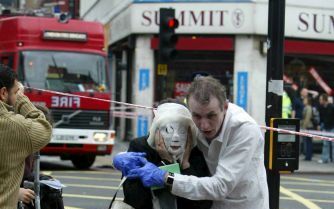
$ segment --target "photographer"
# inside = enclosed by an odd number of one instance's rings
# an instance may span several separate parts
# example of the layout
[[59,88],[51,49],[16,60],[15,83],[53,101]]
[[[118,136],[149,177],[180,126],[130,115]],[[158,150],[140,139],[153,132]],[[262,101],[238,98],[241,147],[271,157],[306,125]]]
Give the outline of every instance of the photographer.
[[22,179],[26,157],[38,151],[47,144],[50,140],[52,128],[50,124],[46,119],[42,111],[37,109],[24,94],[24,87],[18,81],[16,73],[8,67],[0,64],[0,130],[1,134],[0,147],[0,208],[7,209],[14,209],[17,205],[20,183]]

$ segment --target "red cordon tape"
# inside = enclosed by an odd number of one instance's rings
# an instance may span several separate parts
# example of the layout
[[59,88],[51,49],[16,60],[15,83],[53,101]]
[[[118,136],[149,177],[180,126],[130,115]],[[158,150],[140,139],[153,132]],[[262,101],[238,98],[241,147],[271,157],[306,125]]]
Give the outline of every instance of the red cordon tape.
[[149,109],[153,110],[155,108],[146,106],[133,104],[129,103],[121,102],[110,100],[102,99],[91,97],[79,95],[72,94],[60,92],[49,90],[42,89],[29,87],[25,86],[24,86],[25,88],[32,89],[40,91],[52,93],[66,96],[77,97],[88,99],[90,99],[100,101],[112,103],[122,105],[135,107],[140,108]]
[[[303,136],[307,137],[316,138],[322,140],[330,141],[334,141],[334,138],[323,136],[312,134],[304,132],[299,132],[288,130],[276,128],[268,127],[259,125],[261,126],[258,126],[262,129],[276,131],[280,133],[285,133],[295,135]],[[320,132],[318,133],[322,133],[324,132]]]
[[[102,99],[91,97],[60,92],[56,91],[41,89],[29,87],[25,86],[25,88],[32,89],[45,92],[67,96],[84,98],[89,99],[101,101],[115,104],[124,105],[126,106],[140,108],[152,110],[154,112],[155,112],[156,108],[140,105],[139,105],[111,100]],[[312,134],[309,132],[314,132],[322,134],[329,135],[333,136],[334,134],[333,133],[316,131],[311,131],[303,130],[306,132],[299,132],[288,130],[283,129],[275,128],[259,125],[260,128],[262,129],[276,131],[281,133],[285,133],[289,134],[302,136],[320,139],[321,140],[332,141],[333,143],[334,139],[334,138],[323,136]],[[137,117],[135,114],[131,114],[131,112],[118,112],[114,115],[117,117],[122,117],[131,119],[135,119]]]

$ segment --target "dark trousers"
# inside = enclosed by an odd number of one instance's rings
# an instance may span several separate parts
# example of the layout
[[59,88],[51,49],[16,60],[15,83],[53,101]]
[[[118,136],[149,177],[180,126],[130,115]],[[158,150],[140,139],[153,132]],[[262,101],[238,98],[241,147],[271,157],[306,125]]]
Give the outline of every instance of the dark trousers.
[[312,160],[313,151],[313,147],[312,138],[308,137],[303,137],[303,142],[304,146],[302,147],[305,149],[303,149],[305,157],[305,160],[309,160],[308,161]]

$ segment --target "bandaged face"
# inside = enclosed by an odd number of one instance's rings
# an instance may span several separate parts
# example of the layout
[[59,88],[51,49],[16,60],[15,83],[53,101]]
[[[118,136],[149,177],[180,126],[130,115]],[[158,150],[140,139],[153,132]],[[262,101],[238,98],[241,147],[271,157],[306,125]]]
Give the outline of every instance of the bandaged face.
[[170,122],[160,126],[159,129],[161,135],[164,140],[165,146],[169,154],[173,157],[174,161],[181,160],[182,160],[184,152],[185,152],[185,148],[187,140],[188,130],[188,126],[179,122]]

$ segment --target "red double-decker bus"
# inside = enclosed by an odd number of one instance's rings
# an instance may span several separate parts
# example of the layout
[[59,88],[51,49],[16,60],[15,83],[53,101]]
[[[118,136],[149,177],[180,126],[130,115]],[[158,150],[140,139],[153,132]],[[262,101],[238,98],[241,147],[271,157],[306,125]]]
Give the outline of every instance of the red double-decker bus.
[[[111,116],[110,103],[100,100],[89,99],[98,98],[105,100],[111,100],[110,83],[107,68],[107,54],[104,48],[104,29],[100,23],[77,20],[70,20],[54,18],[27,16],[8,16],[0,18],[0,62],[10,66],[18,73],[19,79],[25,86],[30,87],[25,93],[34,103],[46,105],[51,111],[54,122],[53,135],[51,141],[45,148],[41,150],[41,154],[59,156],[63,159],[70,159],[77,168],[89,168],[94,162],[97,155],[106,155],[111,153],[114,142],[115,132],[111,129]],[[73,94],[73,96],[63,95],[37,90],[42,89]],[[81,95],[89,98],[78,97]]]

